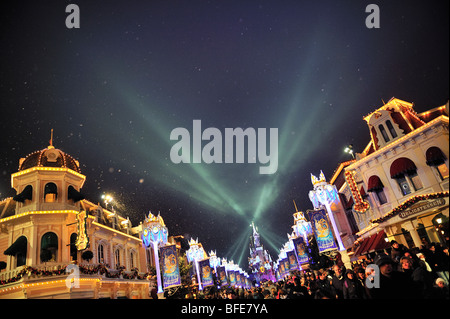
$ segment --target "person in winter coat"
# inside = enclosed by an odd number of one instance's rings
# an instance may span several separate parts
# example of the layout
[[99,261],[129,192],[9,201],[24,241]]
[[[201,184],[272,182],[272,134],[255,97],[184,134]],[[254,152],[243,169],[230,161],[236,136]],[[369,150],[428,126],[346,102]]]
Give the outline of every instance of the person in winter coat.
[[362,299],[363,297],[363,288],[360,284],[353,270],[347,270],[343,281],[343,298],[346,299]]
[[445,283],[444,279],[440,278],[437,278],[436,280],[436,284],[433,288],[431,296],[431,298],[436,299],[449,299],[449,288]]
[[379,269],[379,274],[375,274],[379,277],[379,285],[370,289],[370,294],[373,299],[402,299],[421,298],[421,296],[416,293],[412,279],[407,275],[401,272],[395,271],[394,261],[387,255],[380,255],[374,260]]
[[328,277],[328,273],[325,269],[320,269],[318,278],[316,281],[317,286],[317,290],[315,291],[314,292],[314,299],[324,299],[322,298],[330,299],[334,299],[335,297],[334,290],[330,284],[330,281]]
[[391,256],[390,256],[395,263],[398,263],[400,259],[404,254],[406,251],[406,250],[405,246],[402,245],[397,242],[398,241],[392,240],[391,243]]
[[332,278],[332,287],[334,290],[337,299],[342,299],[343,297],[343,287],[344,277],[343,272],[341,267],[337,265],[334,265],[333,268],[334,274]]

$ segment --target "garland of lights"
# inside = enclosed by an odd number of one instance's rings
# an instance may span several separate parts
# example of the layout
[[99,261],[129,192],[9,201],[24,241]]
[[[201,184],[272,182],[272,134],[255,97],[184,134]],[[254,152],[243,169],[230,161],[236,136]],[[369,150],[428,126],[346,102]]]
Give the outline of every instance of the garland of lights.
[[[125,268],[121,267],[118,272],[113,274],[107,269],[105,265],[98,265],[93,267],[78,266],[81,273],[90,275],[94,275],[98,274],[102,275],[105,274],[106,278],[120,278],[121,275],[123,279],[132,280],[130,279],[146,280],[150,273],[146,273],[143,275],[138,275],[138,268],[132,268],[133,274],[128,274],[124,273],[124,269]],[[28,266],[23,269],[14,277],[10,278],[7,280],[0,280],[0,286],[3,285],[19,281],[25,274],[29,273],[29,275],[42,276],[53,276],[62,275],[66,273],[66,267],[56,270],[49,271],[47,270],[42,270],[29,266]]]
[[445,192],[429,193],[431,194],[422,195],[418,195],[410,198],[380,218],[369,221],[373,224],[374,223],[380,223],[395,216],[401,212],[402,211],[416,203],[423,200],[434,199],[444,197],[448,197],[449,195],[449,191],[443,191]]
[[353,210],[354,210],[359,213],[364,213],[368,210],[370,206],[369,203],[363,200],[354,178],[354,171],[346,171],[345,173],[345,177],[347,184],[348,184],[352,194],[352,196],[354,200]]

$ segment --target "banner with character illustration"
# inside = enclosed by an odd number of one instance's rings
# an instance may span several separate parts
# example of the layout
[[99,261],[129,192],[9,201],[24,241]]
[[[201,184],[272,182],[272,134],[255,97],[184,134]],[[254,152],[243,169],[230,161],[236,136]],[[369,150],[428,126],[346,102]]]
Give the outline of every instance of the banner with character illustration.
[[330,226],[328,222],[327,214],[325,209],[320,209],[318,210],[308,210],[307,213],[309,217],[316,240],[319,251],[319,253],[330,251],[337,250],[337,248],[333,234]]
[[214,285],[210,263],[209,258],[199,261],[199,267],[202,284],[204,287]]
[[292,270],[298,270],[299,268],[297,261],[297,259],[294,251],[293,250],[286,252],[286,253],[289,264],[289,269]]
[[307,253],[307,248],[304,241],[303,237],[299,237],[292,240],[294,245],[295,251],[299,265],[310,262],[309,261],[309,257]]
[[224,266],[221,266],[217,267],[217,275],[221,286],[223,286],[228,285],[228,281],[226,273],[226,270]]
[[178,262],[177,256],[176,245],[171,245],[169,246],[161,247],[160,250],[161,261],[163,272],[163,289],[167,289],[172,287],[181,285],[181,279]]

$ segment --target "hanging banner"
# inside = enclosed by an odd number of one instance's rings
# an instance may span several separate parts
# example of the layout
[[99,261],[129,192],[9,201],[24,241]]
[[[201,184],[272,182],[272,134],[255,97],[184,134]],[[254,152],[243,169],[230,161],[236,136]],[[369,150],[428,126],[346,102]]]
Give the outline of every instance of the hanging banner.
[[236,286],[241,286],[242,284],[241,277],[241,273],[239,271],[235,271],[236,279]]
[[236,276],[235,271],[228,271],[230,286],[234,287],[236,284]]
[[226,275],[226,271],[224,266],[220,266],[218,267],[217,268],[217,275],[219,282],[221,286],[224,286],[228,284],[227,276]]
[[298,270],[299,268],[295,252],[292,250],[293,251],[289,251],[285,254],[287,254],[287,258],[289,263],[289,269],[292,270]]
[[330,251],[337,250],[337,246],[336,246],[333,234],[328,222],[327,214],[325,209],[321,209],[317,210],[309,210],[307,211],[314,233],[319,251],[319,253]]
[[214,284],[212,274],[210,265],[209,261],[209,257],[208,259],[206,259],[199,261],[199,266],[201,277],[202,284],[204,287],[209,286]]
[[287,258],[283,259],[283,260],[285,271],[284,276],[288,275],[290,270],[290,266],[288,258]]
[[177,256],[176,245],[171,245],[169,246],[161,247],[160,250],[161,261],[163,270],[163,289],[167,289],[172,287],[181,285],[181,279],[178,262]]
[[296,256],[297,256],[298,264],[301,265],[309,262],[309,257],[307,253],[307,248],[304,241],[303,237],[300,237],[293,239],[293,242],[295,250]]

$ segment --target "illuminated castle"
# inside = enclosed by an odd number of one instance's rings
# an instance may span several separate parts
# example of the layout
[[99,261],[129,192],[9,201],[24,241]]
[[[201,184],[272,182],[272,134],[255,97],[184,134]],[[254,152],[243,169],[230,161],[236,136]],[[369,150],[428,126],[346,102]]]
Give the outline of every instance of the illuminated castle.
[[250,238],[250,248],[249,267],[250,267],[255,280],[259,282],[262,282],[270,280],[275,281],[272,269],[272,259],[270,255],[267,250],[264,250],[264,248],[260,241],[260,235],[256,226],[252,222],[251,226],[253,230],[252,236]]

